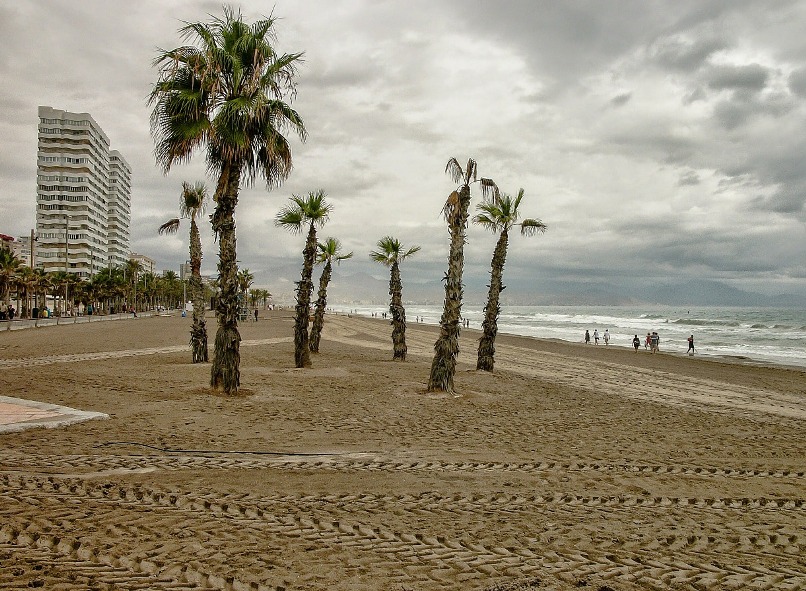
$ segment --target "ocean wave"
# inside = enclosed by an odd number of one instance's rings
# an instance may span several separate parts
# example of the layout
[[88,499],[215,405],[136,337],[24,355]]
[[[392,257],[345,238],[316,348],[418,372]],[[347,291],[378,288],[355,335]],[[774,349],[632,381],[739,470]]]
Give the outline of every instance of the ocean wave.
[[762,324],[753,324],[749,326],[749,328],[758,329],[766,329],[767,327],[766,325]]
[[680,318],[671,322],[674,324],[683,324],[699,326],[714,326],[737,327],[742,326],[739,322],[723,320],[693,319],[687,318]]

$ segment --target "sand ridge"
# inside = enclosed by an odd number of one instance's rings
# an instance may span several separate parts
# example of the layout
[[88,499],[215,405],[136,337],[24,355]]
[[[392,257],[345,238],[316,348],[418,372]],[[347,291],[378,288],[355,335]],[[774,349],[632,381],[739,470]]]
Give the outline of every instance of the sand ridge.
[[153,318],[0,334],[0,381],[3,393],[108,414],[111,418],[57,429],[1,434],[0,471],[0,588],[117,589],[573,589],[797,589],[806,587],[805,372],[499,336],[495,374],[475,372],[475,330],[463,330],[457,376],[458,398],[424,393],[436,328],[409,324],[407,363],[392,362],[389,322],[328,315],[321,353],[313,356],[313,370],[294,370],[291,314],[279,312],[242,326],[242,394],[228,399],[206,389],[210,366],[189,364],[188,318]]

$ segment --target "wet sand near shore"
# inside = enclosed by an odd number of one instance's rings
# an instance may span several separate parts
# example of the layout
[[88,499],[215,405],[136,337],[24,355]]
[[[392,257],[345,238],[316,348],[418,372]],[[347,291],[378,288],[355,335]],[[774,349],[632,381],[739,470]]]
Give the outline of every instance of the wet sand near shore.
[[[641,589],[804,589],[806,579],[806,371],[765,367],[606,347],[498,335],[495,373],[475,372],[476,330],[463,330],[455,396],[425,392],[437,327],[410,323],[407,330],[408,362],[392,362],[389,321],[328,315],[322,345],[309,370],[293,368],[292,313],[275,310],[241,326],[241,394],[229,398],[208,390],[209,364],[190,364],[189,318],[160,317],[0,332],[0,394],[110,415],[58,428],[0,433],[0,589],[152,589],[289,590],[584,589],[626,591]],[[209,342],[214,340],[215,320],[208,318]]]

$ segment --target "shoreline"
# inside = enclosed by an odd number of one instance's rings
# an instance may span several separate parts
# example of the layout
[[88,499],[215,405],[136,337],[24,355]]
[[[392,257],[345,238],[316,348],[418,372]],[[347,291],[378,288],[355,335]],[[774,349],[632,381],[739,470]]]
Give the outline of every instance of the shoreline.
[[[781,362],[776,362],[737,355],[713,355],[697,353],[693,356],[689,356],[684,352],[678,352],[667,351],[661,348],[657,355],[664,355],[700,361],[730,364],[734,364],[738,366],[752,366],[790,370],[806,374],[806,367],[798,365],[792,365]],[[542,342],[594,348],[613,349],[634,353],[633,347],[617,344],[603,345],[586,344],[581,341],[574,341],[557,338],[550,338],[499,331],[496,337],[522,338],[531,339],[538,343]],[[391,320],[354,313],[335,311],[327,314],[359,318],[389,324]],[[439,328],[439,323],[423,322],[416,322],[412,323],[407,320],[407,329],[421,326]],[[481,328],[461,328],[461,332],[471,331],[475,334],[481,335]],[[645,350],[642,343],[637,354],[651,354],[649,350]]]

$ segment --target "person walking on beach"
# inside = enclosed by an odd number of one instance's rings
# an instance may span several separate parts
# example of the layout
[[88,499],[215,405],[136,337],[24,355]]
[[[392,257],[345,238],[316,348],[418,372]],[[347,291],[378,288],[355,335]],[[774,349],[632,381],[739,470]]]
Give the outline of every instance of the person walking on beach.
[[638,334],[634,335],[633,344],[636,353],[637,353],[641,343],[641,341],[637,335]]
[[609,329],[606,329],[603,336],[604,342],[606,346],[609,344],[610,337],[609,333]]
[[690,356],[694,355],[695,351],[694,344],[694,339],[693,334],[687,339],[688,341],[688,351],[687,351]]
[[590,342],[590,335],[589,330],[586,330],[585,333],[584,339],[586,344],[589,344]]
[[598,329],[595,329],[594,332],[594,341],[595,345],[598,345],[599,341],[599,336]]
[[653,331],[651,335],[650,342],[650,347],[653,354],[659,351],[659,336],[657,332]]
[[645,344],[644,342],[645,349],[648,349],[650,345],[651,341],[651,334],[648,332],[645,339]]
[[257,306],[254,310],[254,319],[256,323],[258,320],[258,309]]

